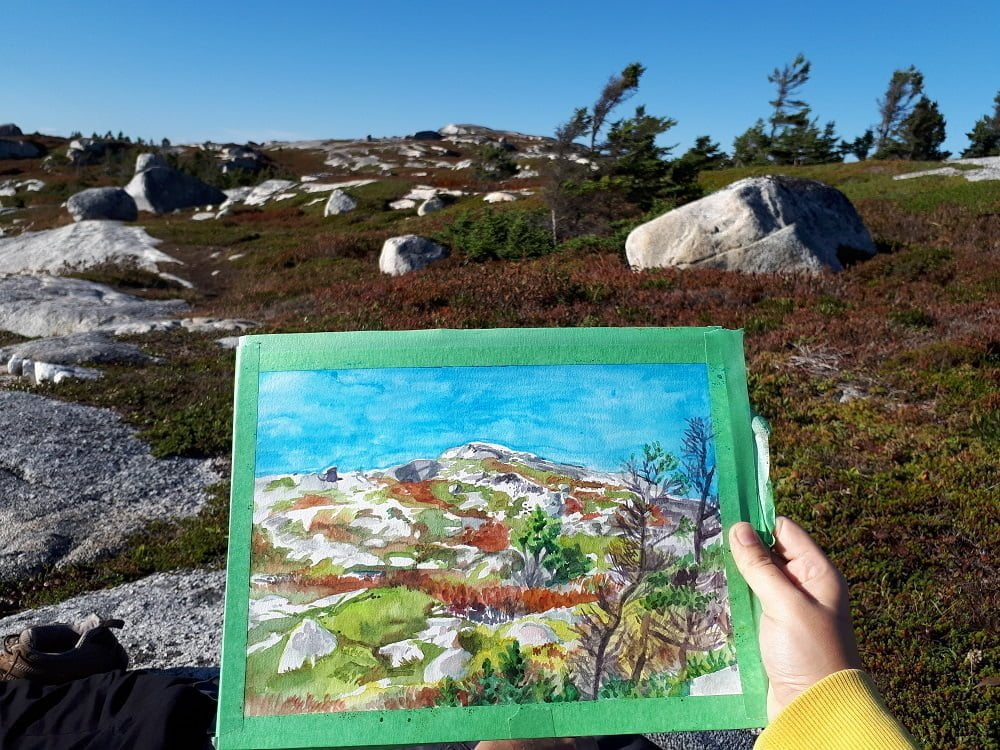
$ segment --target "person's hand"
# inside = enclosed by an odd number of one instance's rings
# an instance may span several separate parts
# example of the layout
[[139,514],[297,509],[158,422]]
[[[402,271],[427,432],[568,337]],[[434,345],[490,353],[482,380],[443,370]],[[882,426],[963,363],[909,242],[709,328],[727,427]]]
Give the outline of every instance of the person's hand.
[[769,551],[748,522],[735,523],[730,532],[731,551],[739,570],[763,605],[759,633],[762,661],[769,680],[767,711],[771,720],[798,695],[826,676],[845,669],[861,668],[850,617],[846,582],[827,557],[803,529],[789,519],[780,516],[776,521],[774,549]]

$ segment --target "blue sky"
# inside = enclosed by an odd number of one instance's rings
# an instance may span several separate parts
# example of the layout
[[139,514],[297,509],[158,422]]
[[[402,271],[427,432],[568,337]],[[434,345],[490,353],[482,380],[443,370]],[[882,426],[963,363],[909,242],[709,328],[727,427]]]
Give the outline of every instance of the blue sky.
[[316,472],[334,464],[342,471],[391,467],[417,458],[436,458],[444,450],[473,441],[488,441],[557,461],[583,465],[605,471],[616,471],[631,454],[638,453],[645,442],[660,441],[664,448],[678,455],[686,417],[710,416],[705,365],[597,365],[419,368],[371,370],[268,372],[260,375],[256,474],[260,476],[282,473]]
[[708,133],[728,150],[734,136],[767,112],[772,90],[766,75],[801,51],[813,62],[813,76],[802,94],[820,120],[836,119],[840,136],[855,137],[876,120],[876,103],[893,69],[915,64],[925,73],[927,95],[938,101],[948,123],[947,149],[958,152],[968,144],[964,134],[990,107],[1000,84],[1000,1],[978,0],[953,6],[927,0],[819,3],[674,2],[642,0],[620,5],[606,1],[469,3],[355,2],[107,2],[72,3],[61,1],[4,3],[0,67],[0,122],[15,121],[28,132],[123,131],[135,137],[195,141],[398,135],[460,121],[547,135],[577,107],[590,104],[607,77],[635,59],[649,68],[634,103],[680,121],[665,141],[688,147],[697,135]]

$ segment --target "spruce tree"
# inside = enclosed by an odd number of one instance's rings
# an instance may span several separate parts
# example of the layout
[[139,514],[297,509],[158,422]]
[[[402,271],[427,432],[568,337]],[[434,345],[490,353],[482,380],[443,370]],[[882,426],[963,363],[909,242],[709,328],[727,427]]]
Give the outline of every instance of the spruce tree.
[[945,119],[938,109],[937,103],[924,96],[918,101],[910,115],[901,124],[901,138],[902,154],[905,158],[922,161],[936,161],[946,159],[951,153],[939,150],[946,137],[945,126]]
[[735,166],[746,166],[764,164],[768,163],[768,154],[771,144],[771,140],[765,131],[765,122],[759,118],[752,126],[734,139],[732,150],[732,161]]
[[962,153],[963,158],[977,157],[1000,156],[1000,90],[994,99],[994,110],[992,115],[985,115],[976,122],[971,132],[966,134],[971,144]]
[[877,127],[875,145],[876,150],[875,158],[887,158],[899,155],[900,139],[902,124],[911,113],[916,102],[923,92],[923,74],[912,65],[905,69],[898,69],[893,72],[885,94],[877,102],[880,120]]

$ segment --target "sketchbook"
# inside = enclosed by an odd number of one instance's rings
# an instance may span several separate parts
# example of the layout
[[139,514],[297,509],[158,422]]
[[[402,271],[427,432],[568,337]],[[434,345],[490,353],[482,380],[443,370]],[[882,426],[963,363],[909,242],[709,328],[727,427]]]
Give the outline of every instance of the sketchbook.
[[735,521],[748,520],[766,535],[772,518],[765,448],[758,447],[748,401],[741,332],[717,328],[643,329],[595,328],[322,333],[242,337],[237,354],[231,524],[217,746],[223,748],[376,747],[461,741],[737,728],[764,725],[766,683],[758,652],[755,603],[728,555],[726,531]]

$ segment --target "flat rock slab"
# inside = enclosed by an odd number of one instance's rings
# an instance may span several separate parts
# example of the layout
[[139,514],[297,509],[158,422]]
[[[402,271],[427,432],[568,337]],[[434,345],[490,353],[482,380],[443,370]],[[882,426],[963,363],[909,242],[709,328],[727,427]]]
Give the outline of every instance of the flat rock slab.
[[157,264],[180,262],[155,248],[161,241],[149,235],[142,227],[125,225],[117,221],[87,220],[54,229],[26,233],[13,237],[0,239],[0,273],[62,273],[90,268],[104,264],[124,261],[134,263],[139,269],[159,273]]
[[33,625],[57,622],[74,622],[93,612],[107,618],[122,618],[126,626],[114,632],[129,655],[130,668],[172,668],[176,671],[207,678],[217,676],[217,671],[210,668],[220,664],[224,587],[224,571],[192,570],[157,574],[113,588],[79,595],[59,604],[22,612],[0,620],[0,635],[18,632]]
[[0,275],[0,329],[30,337],[60,336],[173,316],[186,311],[189,306],[181,300],[150,301],[116,291],[107,286],[88,281],[50,276]]
[[134,345],[117,341],[105,332],[88,332],[63,336],[38,339],[0,348],[0,365],[15,359],[64,365],[72,365],[88,363],[101,364],[141,364],[155,359]]
[[49,566],[88,562],[121,548],[125,536],[139,530],[147,521],[195,515],[206,501],[205,487],[220,480],[210,461],[186,458],[155,459],[136,433],[110,410],[68,403],[34,394],[0,391],[0,508],[0,580],[12,580],[39,572]]
[[914,178],[932,176],[963,176],[968,182],[989,181],[1000,180],[1000,156],[992,157],[975,157],[953,160],[945,163],[950,165],[954,164],[973,165],[976,169],[962,169],[952,166],[946,166],[934,169],[912,172],[894,176],[893,180],[904,180]]

